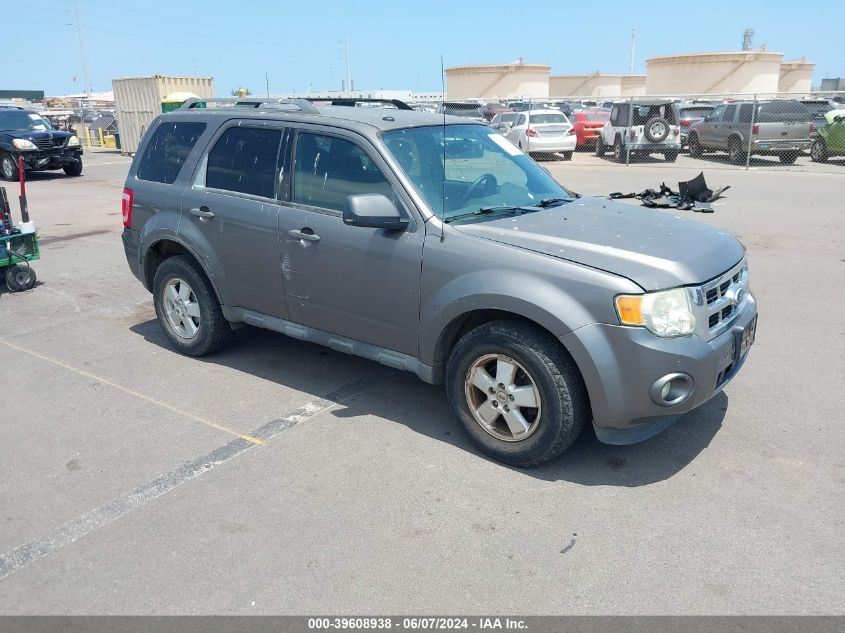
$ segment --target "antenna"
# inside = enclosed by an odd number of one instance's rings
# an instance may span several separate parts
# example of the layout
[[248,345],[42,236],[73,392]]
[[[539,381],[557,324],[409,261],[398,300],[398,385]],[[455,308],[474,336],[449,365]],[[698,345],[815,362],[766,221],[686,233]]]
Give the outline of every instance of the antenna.
[[445,236],[446,197],[446,158],[447,154],[446,149],[446,109],[445,105],[446,93],[445,72],[444,59],[441,53],[441,86],[442,90],[441,101],[441,108],[443,115],[443,178],[442,187],[441,226],[440,243],[444,242]]
[[352,91],[351,84],[350,66],[349,57],[349,53],[348,38],[346,33],[344,33],[344,52],[346,72],[345,90]]
[[630,67],[629,74],[634,75],[635,46],[636,42],[636,29],[632,29],[631,39],[630,60]]
[[82,65],[84,84],[83,90],[86,94],[90,95],[91,91],[91,86],[89,80],[87,65],[83,41],[83,37],[81,32],[79,15],[78,0],[74,0],[74,24],[77,35],[79,46]]

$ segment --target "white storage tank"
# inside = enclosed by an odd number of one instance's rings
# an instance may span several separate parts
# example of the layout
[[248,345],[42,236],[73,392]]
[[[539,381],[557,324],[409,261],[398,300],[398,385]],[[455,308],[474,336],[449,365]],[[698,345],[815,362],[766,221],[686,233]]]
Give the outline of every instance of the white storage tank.
[[122,154],[132,154],[136,152],[142,135],[152,121],[162,113],[162,100],[170,94],[182,92],[195,94],[201,98],[213,98],[213,77],[183,77],[155,75],[148,77],[119,78],[112,80],[121,150]]
[[[614,74],[605,74],[598,72],[587,74],[555,75],[549,77],[549,92],[551,97],[568,97],[572,96],[589,97],[617,97],[622,95],[622,83],[624,75]],[[636,75],[632,77],[642,77]]]
[[497,100],[522,97],[545,98],[549,97],[549,82],[550,66],[542,64],[527,64],[521,61],[508,64],[459,66],[446,68],[446,98],[454,100],[463,99]]
[[795,61],[785,61],[781,62],[778,89],[779,92],[809,93],[812,88],[812,79],[815,63],[804,60],[799,60]]
[[717,94],[736,94],[769,93],[778,91],[782,53],[762,51],[739,51],[733,52],[699,53],[662,56],[647,59],[647,75],[646,90],[648,95]]

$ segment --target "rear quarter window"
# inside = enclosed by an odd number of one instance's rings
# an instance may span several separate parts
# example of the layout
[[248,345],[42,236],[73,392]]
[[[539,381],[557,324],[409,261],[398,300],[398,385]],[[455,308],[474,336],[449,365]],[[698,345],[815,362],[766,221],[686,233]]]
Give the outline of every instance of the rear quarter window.
[[145,148],[136,175],[137,179],[168,184],[173,184],[177,178],[187,157],[206,128],[206,124],[201,122],[163,122],[156,128]]

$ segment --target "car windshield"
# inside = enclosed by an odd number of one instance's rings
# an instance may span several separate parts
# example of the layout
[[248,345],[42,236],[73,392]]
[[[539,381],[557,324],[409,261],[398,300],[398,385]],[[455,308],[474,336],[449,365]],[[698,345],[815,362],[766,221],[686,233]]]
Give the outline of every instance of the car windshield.
[[530,158],[501,135],[482,125],[460,124],[456,125],[411,128],[388,131],[383,134],[384,144],[434,213],[446,220],[482,209],[532,206],[549,199],[573,200],[575,195],[564,188]]
[[13,130],[28,130],[43,131],[52,130],[53,126],[46,120],[35,113],[18,110],[11,110],[7,111],[0,111],[0,130],[6,131]]

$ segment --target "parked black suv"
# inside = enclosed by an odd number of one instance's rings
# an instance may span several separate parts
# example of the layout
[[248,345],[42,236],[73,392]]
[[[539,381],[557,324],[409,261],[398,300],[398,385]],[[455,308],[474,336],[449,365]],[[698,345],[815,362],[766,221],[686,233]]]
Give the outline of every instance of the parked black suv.
[[0,177],[15,182],[19,177],[19,158],[23,157],[24,169],[34,171],[63,169],[68,176],[78,176],[82,174],[83,165],[81,157],[83,153],[79,139],[70,132],[55,130],[49,121],[43,118],[36,112],[16,107],[0,107]]

